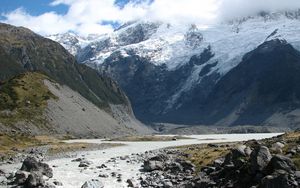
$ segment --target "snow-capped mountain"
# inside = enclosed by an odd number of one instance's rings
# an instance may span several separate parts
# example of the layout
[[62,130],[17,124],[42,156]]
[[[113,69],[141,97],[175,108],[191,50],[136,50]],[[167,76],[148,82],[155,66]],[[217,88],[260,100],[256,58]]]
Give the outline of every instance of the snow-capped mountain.
[[68,50],[71,54],[75,56],[79,51],[80,50],[94,41],[101,36],[94,34],[92,34],[86,37],[82,37],[72,32],[68,32],[68,33],[52,35],[46,36],[46,37],[59,43],[64,46],[64,48]]
[[[112,33],[95,38],[87,43],[77,42],[75,46],[68,38],[60,37],[63,41],[56,40],[76,55],[79,63],[84,63],[114,78],[123,88],[131,100],[136,116],[144,121],[156,122],[161,121],[177,123],[202,124],[207,123],[201,115],[207,116],[201,113],[206,107],[206,101],[211,97],[217,86],[225,76],[231,73],[244,59],[247,54],[254,51],[259,47],[269,47],[277,44],[267,42],[276,41],[281,44],[291,44],[296,50],[300,50],[300,11],[279,13],[264,14],[209,26],[193,25],[173,25],[168,23],[139,21],[126,24]],[[231,116],[231,120],[220,121],[226,117],[219,117],[207,122],[213,124],[225,121],[227,125],[236,124],[236,119]],[[237,113],[238,109],[231,109],[233,113]],[[240,124],[247,124],[247,120]]]

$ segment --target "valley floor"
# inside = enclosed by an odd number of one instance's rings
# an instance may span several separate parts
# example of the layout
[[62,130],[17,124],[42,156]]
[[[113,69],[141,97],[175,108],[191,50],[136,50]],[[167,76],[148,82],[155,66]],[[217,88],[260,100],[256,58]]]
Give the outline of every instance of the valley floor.
[[[140,177],[144,177],[144,173],[141,167],[144,161],[144,154],[150,151],[157,150],[162,148],[182,146],[196,144],[235,142],[255,139],[256,140],[273,137],[281,134],[271,133],[273,134],[230,134],[208,135],[197,135],[187,136],[192,139],[188,139],[169,141],[124,142],[118,141],[119,142],[101,140],[97,139],[93,140],[73,140],[66,142],[69,143],[108,144],[126,144],[121,146],[94,151],[87,151],[77,152],[77,154],[67,158],[62,158],[48,161],[47,163],[52,167],[54,176],[48,182],[52,182],[56,181],[61,182],[63,186],[58,186],[56,187],[73,188],[79,188],[87,181],[93,179],[99,180],[104,184],[105,188],[114,188],[127,187],[128,183],[127,180],[130,179],[134,182],[138,182]],[[0,169],[6,173],[18,170],[21,166],[21,162],[17,164],[9,164],[1,165]],[[79,167],[80,159],[88,163],[85,167]],[[79,158],[77,162],[71,161],[77,158]]]

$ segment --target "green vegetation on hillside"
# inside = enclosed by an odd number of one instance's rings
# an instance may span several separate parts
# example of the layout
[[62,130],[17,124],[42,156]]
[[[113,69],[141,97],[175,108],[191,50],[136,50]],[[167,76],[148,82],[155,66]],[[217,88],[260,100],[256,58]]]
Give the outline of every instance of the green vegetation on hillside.
[[84,97],[99,107],[108,111],[110,111],[109,104],[123,104],[127,105],[127,99],[125,95],[113,81],[109,78],[101,75],[91,68],[77,63],[74,57],[65,49],[59,44],[51,40],[34,33],[28,29],[21,27],[16,27],[6,24],[0,24],[0,81],[13,77],[25,71],[38,71],[46,75],[60,84],[69,86],[73,90],[78,92]]
[[44,109],[47,107],[47,100],[52,99],[56,99],[56,96],[51,93],[48,88],[44,85],[43,81],[48,78],[40,73],[28,72],[15,77],[5,82],[0,85],[0,122],[6,125],[12,125],[15,123],[22,121],[30,121],[36,125],[41,126],[46,124],[46,121],[43,116]]

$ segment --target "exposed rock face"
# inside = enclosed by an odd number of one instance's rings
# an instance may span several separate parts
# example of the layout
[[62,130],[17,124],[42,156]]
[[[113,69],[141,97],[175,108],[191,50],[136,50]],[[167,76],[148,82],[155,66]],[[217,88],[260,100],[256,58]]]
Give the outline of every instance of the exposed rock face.
[[[275,40],[266,42],[244,56],[240,63],[234,68],[224,75],[214,73],[204,76],[208,72],[215,67],[213,64],[206,65],[199,74],[203,76],[202,80],[190,88],[188,92],[181,92],[182,87],[191,87],[186,85],[191,74],[193,74],[195,66],[202,66],[214,56],[213,52],[208,48],[197,56],[193,56],[189,62],[176,69],[169,71],[165,65],[154,65],[146,59],[133,54],[129,56],[124,57],[116,52],[106,59],[105,62],[96,68],[105,73],[117,81],[125,91],[132,103],[134,112],[139,119],[145,122],[165,122],[181,124],[228,125],[264,125],[281,126],[283,121],[288,121],[290,126],[297,125],[298,118],[290,119],[288,114],[298,117],[298,103],[300,90],[296,84],[299,80],[300,53],[289,44],[284,41]],[[290,106],[287,113],[283,113],[281,109],[285,109]],[[297,93],[294,99],[292,93]]]

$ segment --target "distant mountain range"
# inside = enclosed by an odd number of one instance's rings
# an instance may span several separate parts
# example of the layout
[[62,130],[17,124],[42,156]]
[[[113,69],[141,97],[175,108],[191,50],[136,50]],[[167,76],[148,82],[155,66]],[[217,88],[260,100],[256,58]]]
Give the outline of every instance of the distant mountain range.
[[149,22],[139,21],[127,23],[110,34],[83,38],[70,33],[48,37],[59,42],[75,56],[79,63],[85,64],[114,79],[123,89],[131,101],[135,115],[144,122],[149,123],[163,122],[180,124],[230,126],[237,125],[262,125],[299,127],[299,99],[298,80],[300,76],[299,72],[300,28],[300,11],[293,12],[263,13],[256,16],[238,19],[212,26],[205,26],[191,25],[187,26],[156,22]]

